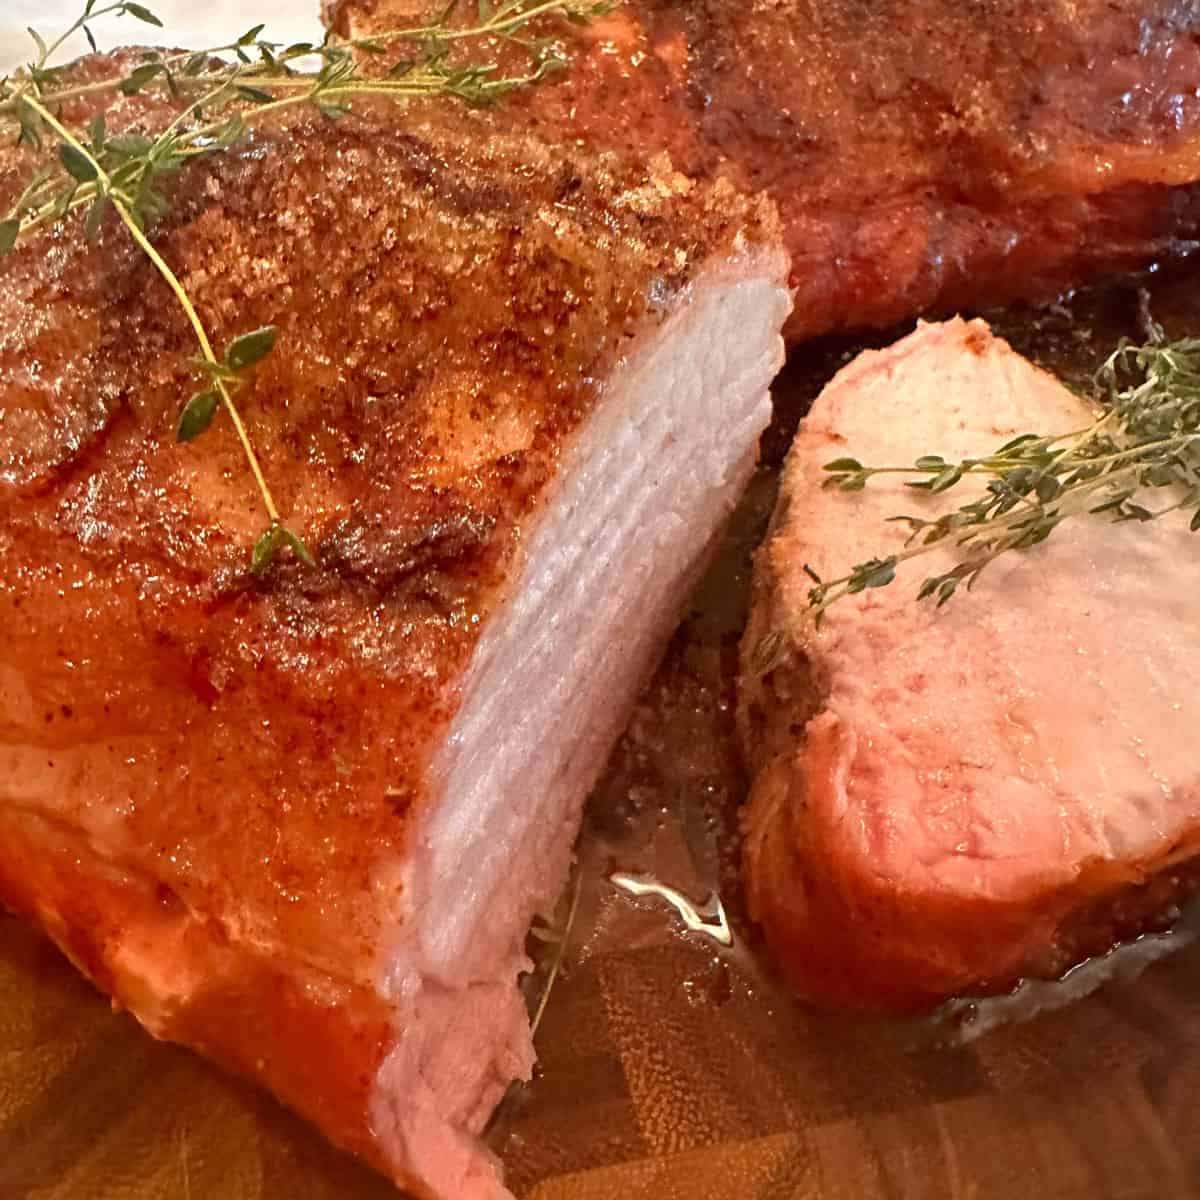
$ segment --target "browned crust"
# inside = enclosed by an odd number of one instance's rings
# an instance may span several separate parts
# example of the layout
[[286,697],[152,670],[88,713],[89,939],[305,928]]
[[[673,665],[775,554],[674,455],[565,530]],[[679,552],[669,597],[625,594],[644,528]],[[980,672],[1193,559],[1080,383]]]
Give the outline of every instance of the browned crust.
[[[139,1012],[156,1035],[193,1046],[228,1069],[265,1083],[280,1099],[315,1122],[334,1142],[387,1168],[370,1133],[369,1100],[376,1073],[391,1042],[390,1012],[373,989],[344,985],[236,941],[219,921],[192,911],[166,885],[113,868],[97,858],[78,833],[0,808],[0,833],[5,852],[0,858],[0,896],[17,912],[44,927],[76,965],[116,1001]],[[130,945],[130,935],[153,943],[159,977],[170,981],[175,971],[202,982],[196,991],[178,998],[148,988],[145,979],[113,956],[118,947]]]
[[[769,207],[685,182],[667,166],[560,152],[521,137],[472,138],[471,118],[367,105],[335,124],[305,114],[257,131],[246,145],[183,172],[155,242],[190,293],[217,346],[265,322],[279,326],[278,344],[237,398],[281,505],[322,559],[319,572],[287,560],[258,581],[247,574],[249,543],[263,522],[240,451],[224,421],[190,447],[174,444],[174,417],[198,381],[187,365],[195,346],[171,294],[111,215],[91,247],[74,224],[41,236],[0,265],[0,816],[24,808],[99,847],[59,877],[42,874],[39,837],[0,843],[0,899],[41,921],[100,984],[143,1013],[146,999],[112,965],[121,939],[145,933],[151,887],[203,918],[189,928],[187,954],[221,963],[222,986],[174,1016],[162,1030],[267,1083],[349,1147],[371,1155],[361,1085],[388,1048],[381,1014],[371,998],[381,933],[399,886],[383,867],[402,856],[412,806],[423,802],[425,767],[457,706],[460,675],[509,575],[561,455],[635,337],[652,330],[704,267],[778,239]],[[170,114],[137,96],[110,111],[109,128],[158,125]],[[0,209],[30,166],[19,149],[0,150]],[[305,987],[314,978],[349,997],[341,1008],[306,1007]],[[265,1024],[230,1022],[230,1012],[258,1006]],[[112,70],[109,60],[82,63],[83,77]]]
[[[856,1011],[928,1011],[949,998],[1005,993],[1023,978],[1057,979],[1079,963],[1143,933],[1168,929],[1200,880],[1200,859],[1170,866],[1153,865],[1116,871],[1109,863],[1083,869],[1072,885],[1020,902],[988,901],[947,894],[938,899],[904,894],[864,874],[839,871],[836,857],[823,848],[820,829],[805,821],[805,773],[796,762],[777,759],[757,775],[752,801],[744,814],[747,896],[750,914],[762,926],[780,971],[801,996],[825,1007]],[[1027,945],[1030,952],[1013,962],[1012,947]]]
[[[769,193],[783,216],[798,297],[788,332],[793,340],[840,327],[884,326],[913,314],[1051,295],[1090,276],[1188,250],[1200,227],[1200,193],[1191,185],[1200,174],[1200,14],[1171,0],[1061,0],[1037,4],[916,0],[751,3],[746,0],[631,0],[591,27],[558,31],[573,57],[569,75],[506,106],[494,119],[596,146],[650,153],[666,148],[680,169],[701,177],[724,172],[741,187]],[[326,0],[326,19],[343,35],[403,27],[434,8],[423,0]]]

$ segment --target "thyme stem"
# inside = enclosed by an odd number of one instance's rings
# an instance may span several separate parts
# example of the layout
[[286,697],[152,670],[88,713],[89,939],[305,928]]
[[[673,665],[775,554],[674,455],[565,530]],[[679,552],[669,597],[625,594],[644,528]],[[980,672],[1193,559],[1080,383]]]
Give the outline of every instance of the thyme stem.
[[[71,146],[84,156],[94,169],[98,182],[131,235],[171,289],[191,325],[206,363],[219,370],[220,366],[203,323],[186,291],[176,275],[147,237],[121,198],[112,191],[110,178],[88,148],[39,101],[27,95],[23,101],[30,107]],[[214,373],[214,381],[223,405],[233,424],[272,525],[280,524],[281,517],[240,414],[232,398],[226,380]]]
[[[272,324],[237,336],[219,356],[185,287],[154,246],[149,230],[170,207],[169,193],[159,185],[191,159],[225,150],[243,138],[247,128],[283,110],[308,103],[331,121],[341,117],[354,96],[377,96],[400,102],[416,97],[449,96],[470,104],[486,104],[517,87],[535,83],[565,64],[550,38],[518,38],[516,31],[536,19],[557,16],[580,22],[607,10],[610,0],[506,0],[493,9],[487,0],[479,0],[478,19],[453,28],[447,25],[454,3],[438,22],[344,41],[330,36],[318,45],[302,42],[283,48],[260,37],[263,26],[258,24],[236,41],[208,50],[164,54],[150,49],[129,72],[80,84],[71,83],[49,60],[80,29],[96,49],[88,21],[115,12],[160,27],[160,20],[137,0],[85,0],[82,15],[52,42],[30,30],[38,51],[34,61],[11,78],[0,79],[0,130],[9,129],[38,153],[48,132],[59,138],[57,158],[38,167],[7,214],[0,213],[0,257],[35,232],[85,207],[84,235],[95,237],[110,204],[138,247],[169,286],[195,334],[208,384],[181,409],[176,430],[178,441],[189,441],[203,433],[221,408],[229,415],[270,523],[252,548],[251,571],[262,571],[285,546],[306,562],[314,561],[299,536],[282,524],[280,513],[234,397],[242,373],[273,348],[277,330]],[[85,128],[73,128],[60,107],[67,101],[119,91],[131,95],[148,88],[165,90],[177,109],[162,131],[143,133],[138,125],[108,132],[104,110],[93,110]],[[494,62],[460,63],[449,48],[468,39],[500,38],[529,56],[525,72],[501,70]],[[380,74],[363,74],[352,52],[378,53],[390,42],[421,47]],[[237,61],[215,62],[220,54],[235,56]],[[307,59],[319,60],[319,70],[308,70]]]
[[45,66],[54,55],[71,36],[83,28],[87,21],[121,10],[124,6],[119,0],[103,8],[92,11],[87,11],[81,16],[66,30],[50,43],[39,61],[39,66]]
[[[541,17],[561,14],[586,18],[607,10],[606,0],[542,0],[526,8],[522,0],[509,0],[486,19],[460,28],[451,28],[438,24],[398,28],[353,39],[329,39],[323,49],[345,50],[370,49],[394,43],[415,42],[432,42],[447,44],[490,36],[506,38],[514,31]],[[275,71],[300,58],[319,52],[317,47],[302,47],[273,57],[274,68],[261,64],[248,64],[248,69],[238,70],[239,77],[259,84],[269,79],[272,86],[287,86],[289,81],[279,77]],[[40,92],[43,103],[54,104],[119,89],[126,82],[127,76],[116,75],[106,79]],[[217,57],[242,50],[245,43],[233,42],[198,51],[185,51],[159,59],[168,70],[198,56]],[[44,66],[65,41],[90,19],[124,9],[124,4],[119,1],[79,19],[40,56],[38,67]],[[219,72],[174,79],[177,86],[194,86],[228,77]],[[20,91],[0,102],[0,115],[12,115],[20,111]],[[533,82],[533,75],[510,78],[513,83]],[[291,86],[307,86],[310,80],[298,79]]]
[[352,46],[375,43],[384,44],[395,41],[423,40],[432,38],[446,42],[484,35],[501,35],[526,24],[539,16],[555,12],[570,11],[573,6],[569,0],[544,0],[528,8],[523,7],[522,0],[508,0],[486,20],[477,25],[458,29],[448,29],[439,25],[428,25],[405,29],[399,28],[345,43]]
[[[132,215],[120,200],[113,198],[113,205],[131,234],[171,288],[192,326],[206,361],[215,368],[219,365],[203,325],[190,299],[175,274],[143,232]],[[278,524],[281,518],[240,414],[233,400],[225,380],[217,376],[214,381],[223,405],[233,424],[272,524]]]
[[535,1012],[530,1022],[530,1037],[536,1036],[546,1009],[553,988],[565,960],[570,936],[576,919],[583,883],[582,869],[577,866],[574,875],[570,905],[549,972]]

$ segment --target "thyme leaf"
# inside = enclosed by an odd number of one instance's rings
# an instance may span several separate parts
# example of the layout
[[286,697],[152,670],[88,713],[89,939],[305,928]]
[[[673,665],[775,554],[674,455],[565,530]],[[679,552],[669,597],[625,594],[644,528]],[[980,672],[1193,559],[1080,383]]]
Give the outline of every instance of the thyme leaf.
[[274,346],[278,330],[273,326],[266,326],[238,336],[230,343],[225,354],[224,361],[231,371],[240,372],[255,364],[268,354]]
[[95,181],[98,174],[98,168],[92,159],[69,143],[64,143],[59,146],[59,155],[62,162],[69,175],[77,181],[84,183]]
[[290,548],[297,558],[308,566],[316,566],[316,561],[301,537],[292,530],[276,520],[260,536],[253,545],[251,559],[251,572],[256,575],[262,575],[274,561],[284,547]]
[[123,11],[143,22],[161,28],[163,23],[155,14],[140,4],[136,3],[126,3]]
[[176,431],[176,439],[180,442],[188,442],[197,437],[209,427],[216,413],[220,403],[220,394],[214,389],[207,389],[193,395],[181,412]]

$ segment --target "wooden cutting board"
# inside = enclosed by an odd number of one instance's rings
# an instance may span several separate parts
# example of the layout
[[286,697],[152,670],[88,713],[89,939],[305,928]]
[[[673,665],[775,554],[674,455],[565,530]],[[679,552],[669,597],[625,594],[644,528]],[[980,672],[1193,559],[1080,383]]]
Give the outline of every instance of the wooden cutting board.
[[[868,1200],[886,1197],[968,1200],[1163,1200],[1200,1194],[1200,951],[1184,951],[1132,983],[1115,985],[1071,1008],[1001,1030],[964,1047],[905,1047],[901,1039],[776,1010],[739,983],[728,994],[713,988],[710,950],[682,940],[659,911],[646,912],[640,945],[600,949],[557,985],[540,1036],[543,1072],[505,1123],[501,1144],[517,1195],[544,1200]],[[340,1154],[268,1098],[221,1075],[187,1052],[154,1042],[123,1015],[117,1015],[40,939],[6,918],[0,920],[0,1195],[6,1200],[379,1200],[396,1194],[386,1182]],[[662,929],[658,942],[644,934],[650,924]]]

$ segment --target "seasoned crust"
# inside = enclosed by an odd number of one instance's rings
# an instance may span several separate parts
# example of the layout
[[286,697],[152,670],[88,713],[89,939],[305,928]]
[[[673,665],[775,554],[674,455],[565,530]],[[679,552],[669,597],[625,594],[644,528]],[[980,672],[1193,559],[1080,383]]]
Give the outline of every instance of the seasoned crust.
[[[1195,8],[1164,0],[1057,0],[1033,5],[991,0],[966,5],[948,0],[915,0],[752,3],[745,0],[630,0],[590,25],[546,28],[567,46],[572,67],[554,82],[515,98],[489,119],[504,127],[516,123],[549,138],[644,154],[667,150],[678,169],[702,178],[723,172],[741,188],[771,194],[783,217],[797,298],[788,332],[793,340],[840,327],[886,326],[915,313],[973,308],[1021,297],[1050,296],[1093,275],[1192,249],[1200,224],[1195,143],[1200,133],[1200,26]],[[437,7],[422,0],[325,0],[326,21],[343,36],[411,26]]]
[[[217,346],[261,323],[278,324],[280,340],[238,399],[281,506],[323,560],[320,573],[286,561],[260,581],[247,575],[248,544],[264,522],[241,453],[224,421],[190,447],[173,443],[174,417],[196,384],[189,330],[167,289],[110,214],[94,246],[74,227],[52,230],[15,252],[0,270],[0,624],[5,628],[10,699],[0,711],[0,766],[9,779],[38,768],[33,790],[61,779],[65,817],[119,847],[131,870],[166,881],[187,905],[229,921],[235,936],[307,949],[315,966],[356,983],[370,978],[378,915],[394,900],[374,872],[378,858],[400,848],[432,745],[456,708],[458,676],[503,588],[526,522],[555,472],[559,455],[633,337],[660,320],[703,262],[778,236],[769,207],[684,181],[661,159],[647,166],[564,153],[516,135],[473,141],[471,117],[366,104],[336,124],[306,113],[269,124],[237,149],[183,171],[156,243],[186,285]],[[109,129],[159,124],[168,112],[136,96],[109,113]],[[30,166],[21,150],[0,152],[0,206]],[[80,66],[85,77],[113,66],[95,57]]]

